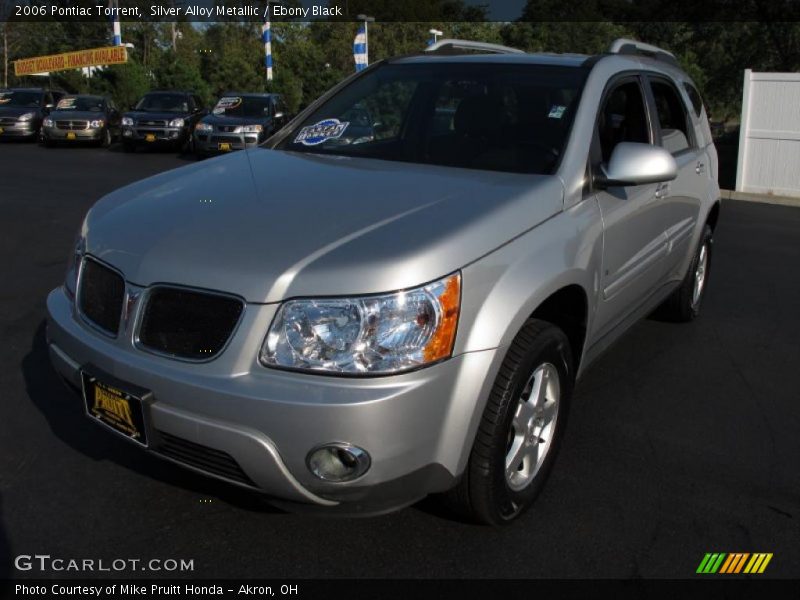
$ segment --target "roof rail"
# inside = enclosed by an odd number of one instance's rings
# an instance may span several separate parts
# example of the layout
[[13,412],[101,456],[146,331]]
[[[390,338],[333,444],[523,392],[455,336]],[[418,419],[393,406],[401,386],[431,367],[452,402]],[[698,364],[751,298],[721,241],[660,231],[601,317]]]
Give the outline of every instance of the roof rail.
[[460,54],[462,50],[475,50],[488,53],[505,54],[524,54],[523,50],[496,44],[476,41],[455,39],[442,39],[426,48],[425,53]]
[[677,65],[678,61],[673,53],[653,45],[626,38],[619,38],[612,42],[607,51],[612,54],[633,55],[643,56],[660,60]]

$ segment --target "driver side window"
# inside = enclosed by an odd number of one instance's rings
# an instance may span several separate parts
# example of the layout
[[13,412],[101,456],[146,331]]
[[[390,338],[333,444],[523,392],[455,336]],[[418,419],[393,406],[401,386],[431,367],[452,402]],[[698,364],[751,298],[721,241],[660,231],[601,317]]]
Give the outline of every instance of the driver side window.
[[651,143],[645,108],[645,104],[640,85],[637,81],[628,81],[618,86],[607,96],[599,114],[598,125],[598,132],[603,164],[608,162],[615,146],[621,142]]

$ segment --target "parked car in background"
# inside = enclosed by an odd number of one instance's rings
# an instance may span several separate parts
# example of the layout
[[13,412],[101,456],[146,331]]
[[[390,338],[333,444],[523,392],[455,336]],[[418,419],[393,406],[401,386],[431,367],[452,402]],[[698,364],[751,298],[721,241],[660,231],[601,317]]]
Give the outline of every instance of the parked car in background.
[[289,120],[281,98],[278,94],[264,94],[229,92],[219,99],[211,113],[201,119],[194,128],[194,151],[199,157],[257,146]]
[[43,120],[63,94],[62,92],[39,88],[12,88],[0,90],[0,139],[13,138],[33,140],[40,139]]
[[42,140],[46,146],[51,147],[59,142],[70,143],[90,142],[107,147],[120,135],[121,115],[110,98],[96,95],[66,95],[58,101],[54,109],[43,119]]
[[[542,489],[564,435],[573,385],[595,359],[637,321],[658,307],[665,319],[690,322],[699,315],[706,290],[720,205],[717,156],[702,101],[692,100],[694,85],[672,54],[636,41],[618,40],[598,56],[537,54],[476,42],[441,40],[420,55],[383,60],[343,81],[258,148],[160,174],[108,194],[90,210],[81,226],[65,281],[47,299],[49,352],[57,372],[81,395],[88,417],[145,450],[220,479],[261,492],[282,506],[342,514],[380,513],[406,506],[431,493],[443,493],[455,510],[485,524],[504,524],[521,515]],[[375,132],[371,141],[340,143],[363,107]],[[631,372],[619,372],[621,386]]]
[[188,153],[192,150],[193,138],[191,133],[199,119],[208,113],[199,97],[194,93],[185,91],[154,91],[146,94],[138,101],[132,110],[122,116],[122,141],[124,150],[130,152],[141,146],[166,147]]

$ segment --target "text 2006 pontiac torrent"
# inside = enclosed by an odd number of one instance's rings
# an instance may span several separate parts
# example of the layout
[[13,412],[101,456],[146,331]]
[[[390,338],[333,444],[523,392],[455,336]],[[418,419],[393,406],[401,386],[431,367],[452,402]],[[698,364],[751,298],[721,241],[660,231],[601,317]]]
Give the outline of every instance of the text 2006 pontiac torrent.
[[[483,523],[510,522],[532,503],[550,470],[563,434],[573,385],[590,362],[631,324],[658,307],[669,319],[687,321],[697,316],[706,285],[719,203],[717,159],[700,95],[669,53],[624,39],[599,56],[525,54],[507,48],[446,40],[421,55],[382,61],[341,83],[260,147],[175,170],[129,185],[101,199],[85,217],[64,285],[48,295],[48,343],[55,369],[82,394],[88,416],[154,453],[200,472],[258,490],[284,506],[367,515],[403,507],[431,493],[442,493],[453,507]],[[470,46],[487,52],[459,55],[455,49]]]

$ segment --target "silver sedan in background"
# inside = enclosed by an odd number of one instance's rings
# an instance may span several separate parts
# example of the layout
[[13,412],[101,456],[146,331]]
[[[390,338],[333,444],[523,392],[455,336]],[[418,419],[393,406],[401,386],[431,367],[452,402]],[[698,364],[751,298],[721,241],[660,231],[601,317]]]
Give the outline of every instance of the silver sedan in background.
[[54,109],[43,121],[42,140],[47,147],[51,147],[58,143],[73,144],[83,142],[94,143],[108,148],[113,141],[119,137],[121,115],[110,98],[94,95],[69,95],[60,99]]

